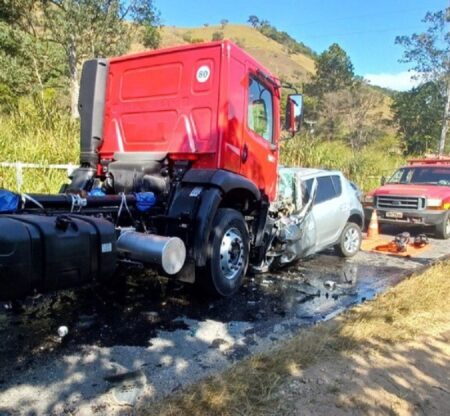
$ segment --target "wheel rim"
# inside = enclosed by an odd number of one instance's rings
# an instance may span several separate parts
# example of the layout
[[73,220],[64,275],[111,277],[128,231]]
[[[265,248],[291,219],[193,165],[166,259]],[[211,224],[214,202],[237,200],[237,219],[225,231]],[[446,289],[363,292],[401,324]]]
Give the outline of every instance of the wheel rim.
[[359,243],[360,237],[358,231],[354,228],[349,228],[345,234],[344,239],[344,247],[347,252],[352,253],[356,252],[359,248]]
[[450,215],[447,219],[445,229],[445,231],[446,229],[445,234],[448,235],[450,234]]
[[245,266],[244,257],[245,256],[244,249],[244,245],[241,232],[235,228],[231,228],[225,232],[220,247],[220,263],[221,271],[224,277],[229,280],[234,280]]

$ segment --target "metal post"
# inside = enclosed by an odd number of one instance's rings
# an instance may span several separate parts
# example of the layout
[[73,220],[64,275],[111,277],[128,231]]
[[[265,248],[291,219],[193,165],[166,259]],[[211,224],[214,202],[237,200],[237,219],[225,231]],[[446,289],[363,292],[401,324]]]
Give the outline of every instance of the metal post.
[[16,180],[17,188],[18,192],[20,192],[23,184],[23,166],[21,162],[17,162],[15,163],[16,171]]

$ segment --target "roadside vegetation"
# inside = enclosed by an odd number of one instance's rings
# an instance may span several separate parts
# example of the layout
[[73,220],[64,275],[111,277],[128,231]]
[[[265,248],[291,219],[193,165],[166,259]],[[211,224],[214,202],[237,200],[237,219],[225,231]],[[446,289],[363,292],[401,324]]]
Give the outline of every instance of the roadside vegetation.
[[302,331],[292,339],[266,353],[254,356],[235,365],[223,373],[206,379],[158,403],[146,404],[138,414],[147,416],[154,415],[166,416],[179,415],[235,415],[239,414],[252,415],[275,414],[283,398],[279,395],[279,390],[287,379],[300,377],[302,371],[316,363],[330,360],[335,362],[350,354],[363,351],[380,350],[387,345],[392,349],[399,344],[426,336],[435,336],[448,329],[448,316],[450,316],[450,305],[448,301],[450,262],[447,261],[436,265],[424,272],[412,276],[395,287],[371,301],[350,310],[334,320],[322,323]]
[[[0,161],[31,163],[44,165],[51,164],[76,164],[79,158],[79,121],[60,111],[54,97],[44,97],[45,104],[39,103],[29,97],[23,97],[19,99],[15,108],[6,115],[0,115]],[[67,174],[66,170],[42,169],[23,169],[21,191],[39,193],[58,192],[62,184],[67,182]],[[15,168],[0,167],[0,188],[17,190],[18,186]]]
[[387,136],[355,151],[344,140],[334,140],[330,141],[314,139],[309,134],[303,134],[294,138],[283,141],[281,145],[281,163],[286,166],[297,166],[340,170],[364,191],[368,191],[373,188],[379,186],[381,177],[389,177],[396,168],[405,162],[405,158],[400,149],[399,139],[394,136]]
[[[76,101],[83,60],[98,56],[108,56],[162,46],[230,38],[269,67],[283,82],[287,82],[305,94],[305,113],[302,134],[281,143],[281,161],[284,165],[331,168],[341,170],[365,191],[376,186],[382,176],[387,176],[408,157],[445,149],[446,130],[442,121],[448,99],[448,37],[442,42],[448,10],[427,14],[425,21],[430,27],[424,34],[398,37],[397,42],[405,47],[405,59],[426,75],[426,83],[408,92],[396,93],[371,86],[355,74],[351,59],[336,42],[319,54],[262,18],[254,15],[248,17],[248,25],[231,25],[225,17],[216,26],[205,23],[203,27],[188,29],[161,26],[159,13],[151,0],[120,1],[91,0],[49,1],[15,0],[0,4],[0,161],[15,162],[76,164],[78,160],[78,126]],[[22,192],[57,192],[66,178],[66,171],[24,170]],[[11,168],[0,168],[0,187],[17,189],[16,172]],[[427,40],[429,56],[423,53],[420,44]],[[282,95],[290,94],[293,89],[285,88]]]

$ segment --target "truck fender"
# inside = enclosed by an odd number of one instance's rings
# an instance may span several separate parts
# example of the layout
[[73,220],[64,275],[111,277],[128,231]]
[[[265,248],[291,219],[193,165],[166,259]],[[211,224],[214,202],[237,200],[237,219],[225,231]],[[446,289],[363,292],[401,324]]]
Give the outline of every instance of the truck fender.
[[236,209],[245,215],[252,212],[257,212],[255,225],[253,231],[253,245],[257,247],[262,245],[269,204],[267,196],[262,193],[253,182],[246,178],[235,173],[223,170],[201,169],[190,169],[184,176],[182,182],[186,184],[194,184],[218,187],[222,192],[222,206]]
[[[207,255],[208,239],[214,217],[221,202],[223,197],[223,193],[219,188],[213,187],[208,188],[201,186],[186,185],[178,188],[168,211],[168,216],[171,220],[166,234],[178,236],[184,240],[188,249],[188,254],[194,261],[196,266],[201,267],[205,265]],[[179,229],[183,219],[187,219],[187,225],[188,229],[184,233]]]
[[219,169],[220,170],[206,169],[190,169],[184,176],[181,183],[190,184],[200,184],[219,187],[225,194],[237,189],[243,189],[249,192],[254,197],[255,201],[259,201],[261,198],[261,192],[253,182],[246,178],[235,173]]
[[191,169],[185,174],[169,208],[168,216],[175,220],[172,224],[169,234],[181,236],[176,230],[176,218],[190,218],[190,231],[185,237],[189,255],[194,261],[197,267],[205,267],[207,256],[208,238],[210,234],[213,220],[218,209],[223,203],[227,204],[227,196],[231,196],[233,200],[237,192],[243,192],[253,205],[258,208],[259,215],[255,232],[254,245],[261,245],[268,207],[268,203],[254,183],[244,177],[234,173],[223,170],[203,169]]

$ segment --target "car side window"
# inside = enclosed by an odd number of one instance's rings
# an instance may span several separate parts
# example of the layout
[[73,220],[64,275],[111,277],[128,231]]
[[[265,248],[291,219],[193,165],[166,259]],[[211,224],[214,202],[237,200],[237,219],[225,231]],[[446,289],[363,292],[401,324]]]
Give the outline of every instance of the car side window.
[[318,204],[334,198],[338,196],[331,176],[323,176],[317,178],[318,184],[317,192],[315,202],[315,204]]
[[336,196],[340,196],[342,193],[342,186],[341,179],[339,175],[332,175],[331,178],[334,187],[336,192]]
[[306,204],[309,200],[311,197],[312,186],[313,184],[314,179],[312,178],[307,180],[304,183],[304,189],[303,200],[303,204]]
[[272,93],[267,87],[254,77],[250,76],[249,78],[248,95],[248,116],[247,121],[249,129],[250,129],[267,141],[272,142],[273,134],[273,106]]

